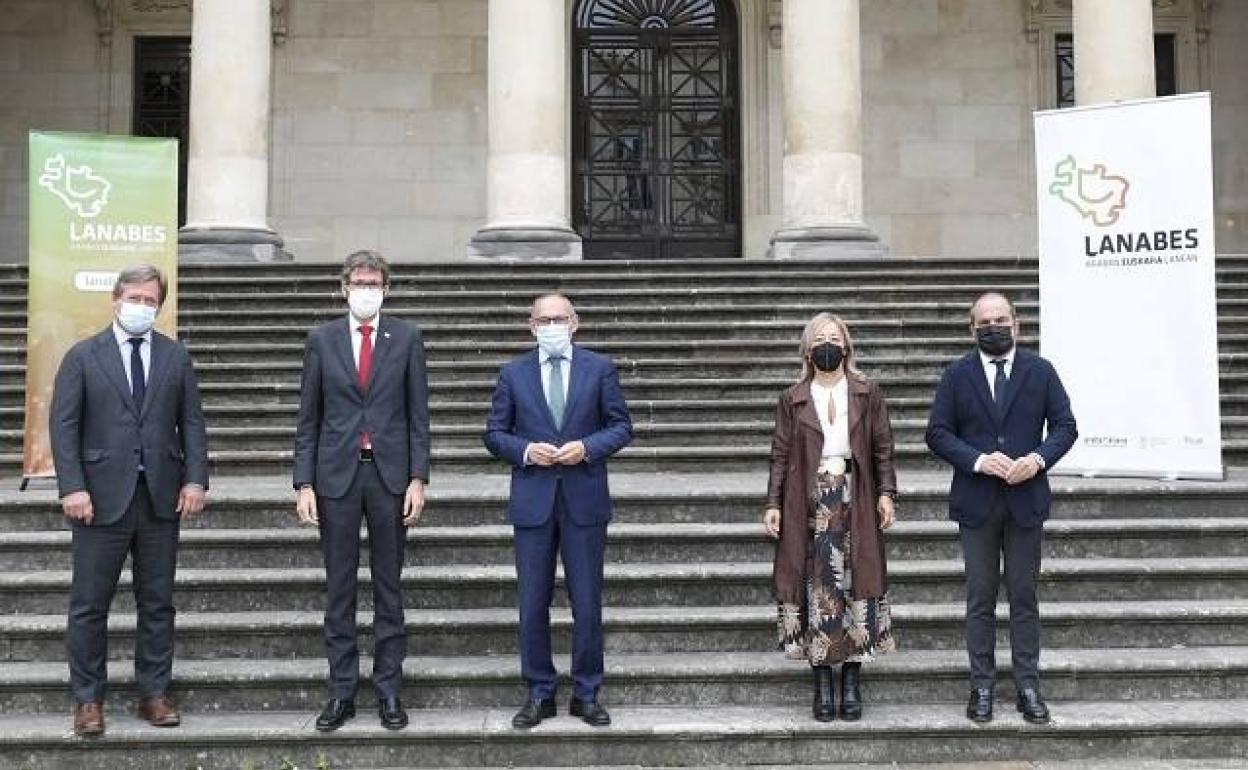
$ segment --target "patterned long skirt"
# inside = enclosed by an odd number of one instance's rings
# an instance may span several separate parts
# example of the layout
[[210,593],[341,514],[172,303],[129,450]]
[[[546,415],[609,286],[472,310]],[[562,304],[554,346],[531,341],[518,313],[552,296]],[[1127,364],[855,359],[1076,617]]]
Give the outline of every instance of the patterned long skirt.
[[780,603],[778,629],[780,647],[789,658],[809,660],[812,666],[826,666],[844,662],[864,662],[896,648],[891,631],[890,603],[887,597],[859,600],[853,599],[850,523],[848,513],[850,478],[848,474],[833,474],[821,469],[817,479],[819,498],[809,522],[811,535],[806,567],[807,589],[804,604]]

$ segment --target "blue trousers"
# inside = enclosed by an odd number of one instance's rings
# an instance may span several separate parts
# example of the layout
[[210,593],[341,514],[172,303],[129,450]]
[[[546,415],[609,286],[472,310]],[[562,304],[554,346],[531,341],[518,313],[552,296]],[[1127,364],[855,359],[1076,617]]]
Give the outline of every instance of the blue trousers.
[[603,678],[604,662],[602,620],[602,596],[606,525],[580,526],[570,520],[560,489],[556,495],[555,510],[543,525],[532,527],[515,527],[515,551],[518,587],[519,619],[519,641],[522,675],[533,699],[553,698],[558,688],[557,674],[552,661],[549,610],[553,595],[557,555],[563,559],[566,588],[574,619],[571,674],[576,698],[586,701],[595,699]]

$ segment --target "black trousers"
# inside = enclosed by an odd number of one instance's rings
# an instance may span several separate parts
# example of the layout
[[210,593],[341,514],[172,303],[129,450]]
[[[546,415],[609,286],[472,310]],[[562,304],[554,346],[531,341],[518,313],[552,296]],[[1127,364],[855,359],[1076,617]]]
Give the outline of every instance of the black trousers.
[[74,526],[72,536],[72,574],[66,638],[72,695],[80,703],[103,700],[107,691],[107,623],[111,604],[127,555],[132,557],[133,588],[137,610],[137,627],[134,665],[139,693],[143,697],[165,694],[170,685],[174,652],[174,609],[173,596],[179,535],[179,520],[156,519],[147,487],[141,476],[129,507],[119,522],[106,526]]
[[1013,678],[1018,689],[1039,687],[1040,624],[1036,583],[1040,566],[1044,527],[1022,527],[1012,521],[1003,499],[991,506],[987,522],[980,528],[959,527],[959,532],[965,567],[967,596],[966,635],[972,686],[976,688],[992,688],[995,678],[995,613],[1001,574],[1001,560],[1004,555],[1004,572],[1009,608],[1009,623]]
[[374,643],[373,684],[379,698],[400,697],[402,667],[406,652],[406,632],[401,590],[401,579],[407,530],[402,522],[403,496],[391,494],[384,486],[373,462],[361,462],[346,496],[334,499],[318,497],[320,539],[327,580],[327,597],[324,624],[325,647],[329,664],[329,693],[332,698],[350,699],[355,697],[359,680],[359,658],[356,622],[357,594],[361,524],[366,522],[369,540],[370,571],[374,598]]

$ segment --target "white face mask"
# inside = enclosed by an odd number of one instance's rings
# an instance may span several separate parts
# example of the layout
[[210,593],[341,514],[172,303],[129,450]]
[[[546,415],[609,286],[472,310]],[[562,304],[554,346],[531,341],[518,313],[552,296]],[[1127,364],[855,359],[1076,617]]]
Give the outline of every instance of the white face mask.
[[364,321],[373,319],[379,311],[383,302],[383,290],[379,288],[359,288],[348,290],[348,302],[352,314],[357,320]]
[[551,356],[565,356],[571,344],[571,334],[570,325],[544,325],[537,328],[535,333],[539,346],[543,352]]
[[157,312],[157,308],[143,304],[126,302],[122,301],[115,312],[118,323],[124,331],[133,336],[143,336],[153,327]]

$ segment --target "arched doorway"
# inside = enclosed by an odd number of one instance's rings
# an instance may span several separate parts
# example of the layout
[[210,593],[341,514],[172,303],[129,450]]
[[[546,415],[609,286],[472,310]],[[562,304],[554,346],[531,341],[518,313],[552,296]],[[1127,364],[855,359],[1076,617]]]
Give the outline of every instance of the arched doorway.
[[739,256],[741,252],[740,160],[737,19],[731,0],[578,0],[574,18],[572,211],[574,226],[583,239],[583,252],[586,259],[647,259]]

